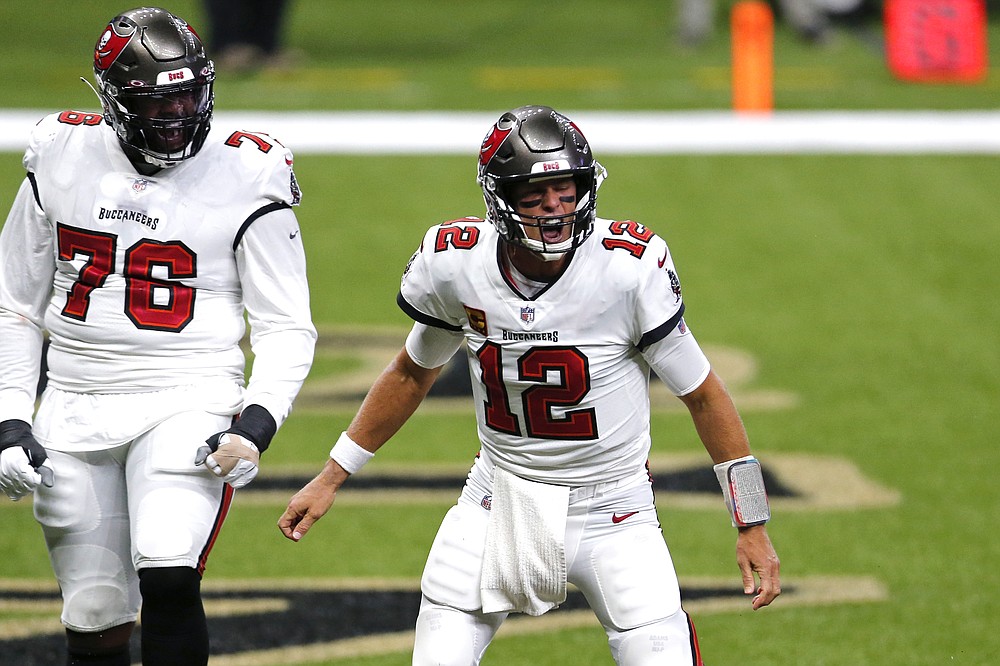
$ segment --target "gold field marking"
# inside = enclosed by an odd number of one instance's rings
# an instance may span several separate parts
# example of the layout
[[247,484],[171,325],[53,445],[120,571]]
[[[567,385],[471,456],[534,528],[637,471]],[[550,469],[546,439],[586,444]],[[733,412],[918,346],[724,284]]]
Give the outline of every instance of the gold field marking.
[[[767,471],[792,495],[769,498],[774,513],[829,510],[858,510],[891,507],[900,504],[902,493],[868,477],[850,460],[827,455],[776,453],[761,456]],[[467,464],[438,464],[432,465],[375,463],[364,470],[362,478],[372,486],[363,488],[347,485],[337,495],[337,506],[449,505],[455,502],[462,488],[469,468]],[[252,484],[237,494],[237,506],[263,506],[284,507],[297,489],[316,473],[315,466],[264,467],[260,479],[271,481],[287,479],[288,488],[262,490]],[[703,491],[686,490],[670,491],[656,490],[655,498],[658,509],[724,510],[719,489],[712,487]],[[650,468],[654,479],[672,472],[703,470],[711,464],[703,451],[687,454],[654,454],[650,459]],[[454,479],[453,487],[443,489],[414,487],[406,488],[388,488],[395,479]],[[16,503],[0,502],[0,510],[13,510],[31,506],[31,497]],[[379,480],[385,480],[385,486],[379,486]]]
[[[304,384],[295,404],[296,411],[355,411],[374,381],[403,345],[408,329],[388,328],[324,327],[319,332],[315,355],[320,359],[352,359],[355,369],[343,372],[332,372],[326,375],[311,375]],[[738,407],[745,411],[767,411],[791,409],[799,403],[799,397],[791,391],[752,387],[758,373],[757,362],[750,353],[723,345],[703,344],[704,349],[717,373],[724,379]],[[472,396],[468,395],[446,398],[430,397],[419,407],[422,412],[471,413],[473,409]],[[684,412],[684,405],[669,392],[663,382],[654,377],[650,383],[650,404],[653,412]],[[465,354],[462,348],[457,354]]]
[[[203,589],[207,592],[261,592],[262,596],[252,610],[243,607],[246,603],[254,604],[256,600],[207,599],[205,608],[210,617],[234,616],[280,610],[282,590],[340,591],[393,590],[416,593],[420,582],[414,579],[375,578],[353,579],[299,579],[206,580]],[[407,630],[301,645],[277,647],[212,657],[212,666],[267,666],[345,660],[410,651],[414,632]],[[778,612],[787,607],[801,608],[833,605],[882,602],[889,598],[886,586],[875,578],[863,576],[807,576],[784,578],[782,595],[767,612]],[[689,593],[697,590],[732,591],[730,596],[686,599],[684,608],[694,616],[747,611],[750,602],[741,592],[737,578],[731,577],[681,577],[681,587]],[[502,638],[587,627],[599,628],[599,624],[590,610],[556,611],[540,617],[511,616],[498,633],[498,638]],[[0,622],[0,641],[62,632],[58,620],[22,619]],[[53,582],[0,579],[0,591],[42,592],[57,595],[58,591]],[[35,601],[38,613],[50,613],[53,599]],[[18,607],[30,613],[30,605]]]

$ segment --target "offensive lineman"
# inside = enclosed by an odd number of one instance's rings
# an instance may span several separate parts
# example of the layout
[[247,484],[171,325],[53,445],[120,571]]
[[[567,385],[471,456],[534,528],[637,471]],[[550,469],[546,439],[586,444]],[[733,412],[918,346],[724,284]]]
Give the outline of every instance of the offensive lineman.
[[[208,135],[212,117],[214,67],[196,33],[180,18],[158,8],[136,8],[116,16],[102,32],[94,51],[94,71],[104,115],[67,111],[43,118],[32,132],[24,159],[27,174],[0,235],[0,487],[13,500],[35,491],[34,513],[42,527],[62,596],[69,665],[128,666],[129,640],[141,605],[141,652],[144,666],[207,664],[209,640],[199,581],[236,490],[256,477],[259,458],[284,420],[311,365],[316,333],[311,321],[303,244],[292,208],[300,199],[289,152],[265,134],[240,132]],[[255,362],[248,386],[244,387],[244,311],[249,319]],[[49,336],[47,387],[34,414],[44,330]]]
[[424,398],[441,368],[465,340],[482,447],[459,500],[443,520],[423,571],[413,664],[476,665],[509,611],[539,615],[565,600],[567,580],[582,590],[605,629],[617,664],[701,664],[696,637],[681,603],[677,578],[656,515],[647,464],[650,445],[648,388],[650,367],[687,406],[718,474],[737,533],[737,561],[754,610],[767,605],[780,593],[779,563],[764,526],[769,514],[759,463],[751,455],[743,424],[726,390],[684,322],[680,285],[666,243],[646,227],[631,221],[612,221],[595,217],[596,194],[605,174],[576,125],[549,107],[525,106],[503,114],[481,145],[478,178],[486,201],[487,219],[464,218],[430,228],[404,271],[398,303],[415,322],[402,350],[375,383],[346,432],[338,439],[322,472],[293,497],[278,524],[285,536],[297,542],[332,505],[338,488],[396,432]]

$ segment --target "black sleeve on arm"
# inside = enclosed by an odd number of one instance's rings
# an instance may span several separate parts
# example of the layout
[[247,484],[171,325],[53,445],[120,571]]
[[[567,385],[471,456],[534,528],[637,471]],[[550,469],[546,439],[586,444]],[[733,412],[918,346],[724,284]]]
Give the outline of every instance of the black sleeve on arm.
[[10,419],[0,422],[0,451],[15,446],[25,446],[25,442],[32,440],[31,426],[26,422],[19,419]]
[[227,432],[239,435],[253,442],[257,447],[259,452],[263,453],[269,446],[277,430],[277,424],[266,408],[256,404],[250,404],[244,409],[236,422]]

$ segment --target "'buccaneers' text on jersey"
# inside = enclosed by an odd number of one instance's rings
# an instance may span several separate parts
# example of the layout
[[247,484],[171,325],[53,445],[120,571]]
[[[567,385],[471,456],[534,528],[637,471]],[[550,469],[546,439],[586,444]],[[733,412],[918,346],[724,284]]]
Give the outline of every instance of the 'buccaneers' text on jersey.
[[[48,382],[55,388],[78,393],[136,393],[183,385],[214,384],[219,408],[237,412],[244,402],[264,405],[280,425],[309,368],[316,333],[310,318],[302,241],[292,207],[301,197],[292,169],[292,154],[266,134],[215,130],[197,157],[148,176],[138,174],[118,145],[118,138],[98,114],[67,111],[44,118],[33,130],[23,163],[28,173],[5,224],[0,289],[0,323],[4,339],[0,360],[25,366],[23,349],[41,345],[41,329],[49,331]],[[38,368],[23,367],[1,388],[4,418],[31,419]],[[244,307],[251,325],[254,351],[261,358],[277,353],[282,363],[260,363],[244,396],[244,357],[238,345],[245,332]]]
[[[398,303],[411,318],[424,324],[460,332],[465,336],[482,445],[493,460],[518,476],[540,482],[581,486],[619,479],[645,464],[650,448],[648,395],[650,366],[643,353],[668,336],[691,336],[682,319],[684,309],[680,284],[666,243],[649,229],[632,221],[596,220],[594,234],[577,249],[561,276],[527,296],[501,260],[499,237],[493,225],[475,218],[464,218],[430,228],[403,275]],[[697,387],[709,372],[708,360],[702,354],[686,364],[684,384],[673,389],[681,395]]]

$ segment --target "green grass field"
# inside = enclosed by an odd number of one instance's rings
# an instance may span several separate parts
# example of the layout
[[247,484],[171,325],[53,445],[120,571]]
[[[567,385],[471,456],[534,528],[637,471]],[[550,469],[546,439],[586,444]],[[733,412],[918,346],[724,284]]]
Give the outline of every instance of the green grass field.
[[[657,0],[576,0],[569,5],[510,0],[501,5],[485,0],[347,0],[312,2],[292,2],[284,39],[297,64],[291,69],[272,68],[253,76],[219,77],[218,108],[307,109],[421,109],[496,110],[520,106],[528,96],[565,109],[633,109],[654,110],[728,108],[730,54],[725,11],[735,0],[718,0],[717,28],[711,40],[697,49],[679,48],[674,3]],[[843,21],[831,42],[818,48],[798,40],[779,20],[775,38],[775,105],[782,109],[995,109],[1000,80],[995,66],[1000,52],[1000,25],[989,27],[989,76],[977,86],[913,85],[895,81],[885,68],[880,25],[869,21],[857,26]],[[0,107],[82,108],[96,105],[96,98],[78,77],[91,78],[90,57],[103,23],[118,9],[104,0],[86,0],[70,4],[57,0],[35,0],[30,13],[14,1],[0,5],[0,20],[10,33],[0,67],[4,89]],[[178,0],[167,4],[205,36],[210,33],[200,0]]]
[[[743,601],[691,602],[706,664],[889,665],[991,664],[996,661],[1000,541],[994,534],[1000,491],[993,472],[1000,379],[1000,316],[995,248],[1000,247],[998,160],[993,155],[607,155],[594,148],[611,174],[601,191],[601,215],[642,221],[669,241],[684,286],[688,321],[730,384],[758,454],[798,496],[775,500],[771,535],[781,558],[786,595],[756,614]],[[473,178],[475,145],[466,157],[298,156],[295,168],[306,196],[298,212],[308,252],[314,316],[324,341],[299,405],[266,455],[260,480],[278,484],[274,490],[241,493],[209,562],[207,590],[246,589],[281,622],[283,589],[355,589],[362,600],[383,587],[413,592],[438,521],[453,501],[477,445],[471,407],[431,400],[377,457],[319,526],[299,545],[283,540],[274,525],[294,487],[280,478],[307,479],[351,417],[359,390],[406,333],[407,320],[394,304],[399,275],[426,226],[483,209]],[[723,109],[727,106],[725,34],[695,53],[676,49],[666,2],[573,3],[574,12],[518,1],[502,6],[480,2],[351,2],[294,4],[288,42],[305,51],[298,69],[219,81],[218,109],[437,109],[502,110],[530,100],[568,109]],[[997,75],[978,86],[912,86],[892,81],[871,38],[844,31],[828,48],[809,48],[779,30],[775,103],[787,109],[996,109]],[[46,15],[51,47],[37,48],[39,24],[7,3],[0,10],[12,43],[0,63],[5,107],[49,109],[96,106],[77,76],[88,75],[90,50],[107,12],[107,4],[41,1],[34,15]],[[45,548],[28,504],[2,501],[0,508],[0,651],[19,641],[46,641],[59,632]],[[739,589],[733,534],[718,495],[658,499],[661,520],[685,589]],[[610,664],[604,634],[596,622],[562,610],[500,635],[483,664]],[[275,646],[276,652],[221,656],[213,664],[396,666],[409,663],[407,625],[365,638]],[[669,466],[704,454],[687,416],[666,405],[653,413],[654,457]],[[410,494],[360,489],[363,476],[455,477],[450,489]],[[214,619],[235,618],[215,639],[231,641],[261,623],[256,605],[232,601],[210,611]],[[18,154],[0,158],[0,209],[7,210],[23,175]],[[298,619],[350,625],[361,621],[351,614],[330,617],[318,603]],[[553,23],[575,34],[569,45],[537,51],[552,43]],[[200,4],[186,0],[170,7],[200,23]],[[867,483],[852,486],[836,471],[847,468]],[[540,85],[550,64],[558,84]],[[26,602],[23,591],[51,596]]]

